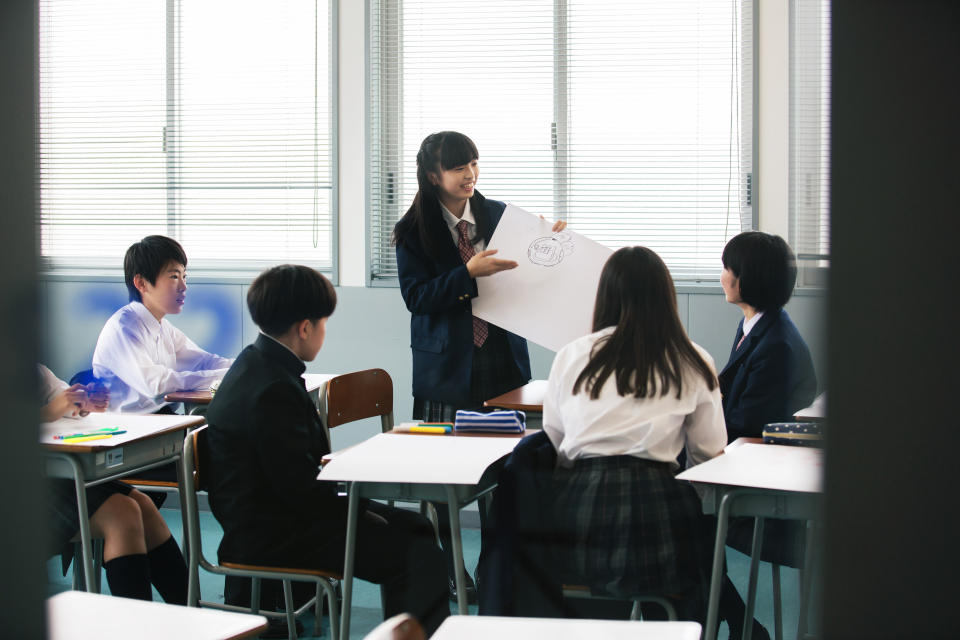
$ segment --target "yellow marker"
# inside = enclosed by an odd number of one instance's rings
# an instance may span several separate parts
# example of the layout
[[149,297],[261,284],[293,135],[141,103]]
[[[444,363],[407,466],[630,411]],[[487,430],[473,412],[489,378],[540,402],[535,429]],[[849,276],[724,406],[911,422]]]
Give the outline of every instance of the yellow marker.
[[95,435],[91,436],[78,437],[60,441],[64,444],[76,444],[95,440],[111,438],[113,435]]
[[394,428],[395,431],[409,433],[434,434],[439,434],[441,435],[450,433],[453,430],[448,426],[433,426],[411,425],[404,424]]

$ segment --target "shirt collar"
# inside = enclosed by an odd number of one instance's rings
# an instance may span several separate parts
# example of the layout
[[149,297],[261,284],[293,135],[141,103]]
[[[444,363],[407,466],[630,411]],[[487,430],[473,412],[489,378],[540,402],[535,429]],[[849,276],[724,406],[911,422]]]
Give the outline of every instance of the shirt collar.
[[163,320],[158,321],[149,310],[145,306],[141,301],[132,301],[129,306],[133,310],[144,325],[151,336],[162,332]]
[[461,220],[467,221],[471,226],[475,226],[476,222],[472,212],[469,198],[465,204],[464,212],[462,217],[458,218],[449,211],[441,201],[441,210],[445,221],[448,227],[451,231],[455,231],[458,225]]
[[744,336],[748,335],[753,328],[759,321],[765,312],[758,312],[749,320],[744,320],[742,330]]

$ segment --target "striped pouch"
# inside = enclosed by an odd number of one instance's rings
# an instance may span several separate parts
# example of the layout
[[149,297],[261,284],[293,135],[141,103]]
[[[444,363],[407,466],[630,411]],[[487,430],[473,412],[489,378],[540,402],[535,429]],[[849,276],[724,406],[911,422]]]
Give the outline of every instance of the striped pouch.
[[463,410],[457,410],[455,419],[454,430],[460,432],[522,433],[525,429],[525,412],[516,410],[501,410],[485,413]]

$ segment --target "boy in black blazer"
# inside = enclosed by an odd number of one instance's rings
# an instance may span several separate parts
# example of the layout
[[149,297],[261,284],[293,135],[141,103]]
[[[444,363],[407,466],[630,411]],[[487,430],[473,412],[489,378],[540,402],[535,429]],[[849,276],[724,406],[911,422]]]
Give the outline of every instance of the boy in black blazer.
[[[321,457],[331,451],[323,426],[301,378],[306,361],[313,361],[323,344],[327,319],[335,309],[336,295],[330,282],[315,270],[303,266],[283,265],[264,271],[252,284],[246,297],[251,316],[262,332],[253,344],[245,348],[227,373],[208,410],[209,494],[211,509],[225,531],[218,551],[220,560],[276,566],[307,567],[342,572],[348,499],[337,494],[336,484],[316,480]],[[418,514],[370,502],[362,506],[357,529],[356,576],[382,585],[385,617],[408,611],[418,618],[430,634],[449,613],[444,562],[429,522]]]

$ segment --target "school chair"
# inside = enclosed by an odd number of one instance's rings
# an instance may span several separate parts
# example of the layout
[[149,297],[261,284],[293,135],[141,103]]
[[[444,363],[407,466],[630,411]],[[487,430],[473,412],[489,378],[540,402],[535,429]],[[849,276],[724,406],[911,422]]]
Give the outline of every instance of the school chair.
[[[328,439],[332,446],[329,430],[338,426],[366,418],[379,417],[381,422],[381,432],[386,433],[394,427],[392,379],[384,369],[375,368],[339,375],[329,380],[326,386],[323,405],[326,409],[326,419],[324,423]],[[421,514],[426,510],[421,503]],[[394,502],[390,500],[387,505],[393,506]]]
[[[64,576],[72,561],[73,568],[72,581],[72,590],[79,591],[86,591],[85,583],[84,562],[75,560],[83,557],[82,545],[78,534],[71,540],[72,546],[72,557],[68,556],[62,557],[62,569]],[[91,541],[95,592],[100,594],[102,583],[102,571],[104,542],[103,538],[93,538]]]
[[[227,562],[218,564],[210,562],[203,553],[198,508],[197,491],[206,489],[205,478],[201,472],[206,463],[205,440],[206,424],[185,436],[183,451],[184,475],[182,497],[185,504],[188,554],[188,606],[196,607],[201,606],[238,611],[245,611],[274,618],[286,618],[290,639],[296,639],[296,618],[311,608],[315,609],[314,635],[320,636],[323,602],[325,596],[330,618],[331,638],[339,638],[339,611],[332,580],[340,580],[342,576],[336,573],[304,568],[277,567]],[[200,600],[199,571],[200,566],[210,573],[251,578],[252,588],[249,608]],[[260,579],[277,579],[283,582],[285,612],[260,611]],[[316,584],[316,595],[298,609],[294,607],[292,584],[294,582],[312,582]]]
[[629,601],[633,602],[629,620],[640,620],[641,614],[641,603],[648,602],[657,604],[665,610],[669,621],[677,621],[676,610],[666,597],[647,594],[621,598],[613,596],[593,594],[588,586],[582,585],[562,584],[562,594],[564,598],[575,599],[591,599],[596,600]]
[[339,375],[328,381],[326,388],[326,402],[327,418],[325,423],[328,430],[347,423],[367,418],[380,417],[382,433],[389,431],[394,427],[393,406],[393,385],[389,374],[383,369],[375,368]]

